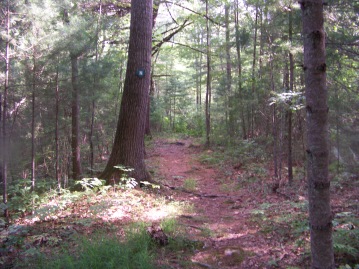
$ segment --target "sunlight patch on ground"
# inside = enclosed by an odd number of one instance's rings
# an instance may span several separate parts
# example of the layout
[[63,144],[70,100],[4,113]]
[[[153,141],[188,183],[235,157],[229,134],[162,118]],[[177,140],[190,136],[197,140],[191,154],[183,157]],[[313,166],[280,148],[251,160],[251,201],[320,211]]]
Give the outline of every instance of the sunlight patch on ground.
[[224,235],[220,238],[215,240],[218,241],[223,241],[231,239],[238,239],[242,237],[247,235],[247,233],[229,233]]
[[150,220],[153,221],[157,221],[162,219],[168,216],[169,214],[169,213],[162,209],[158,208],[154,208],[145,214],[145,218]]
[[129,215],[121,208],[117,208],[116,210],[112,210],[111,212],[107,212],[110,214],[103,214],[103,216],[101,218],[106,221],[122,219],[124,217]]

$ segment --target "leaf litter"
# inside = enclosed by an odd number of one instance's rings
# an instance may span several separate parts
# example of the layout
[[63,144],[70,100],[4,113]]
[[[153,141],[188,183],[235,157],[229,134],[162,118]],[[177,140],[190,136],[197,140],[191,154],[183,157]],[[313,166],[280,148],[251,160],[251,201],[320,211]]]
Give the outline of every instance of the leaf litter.
[[[271,171],[270,165],[257,163],[250,166],[257,168],[248,170],[246,165],[221,160],[219,166],[209,158],[201,161],[201,154],[211,155],[216,149],[208,150],[188,139],[173,142],[157,138],[147,152],[147,164],[154,178],[162,187],[151,191],[146,191],[137,189],[96,193],[87,192],[65,201],[56,197],[30,215],[13,220],[9,227],[3,228],[0,233],[0,243],[2,247],[0,254],[0,265],[7,269],[15,264],[17,259],[23,260],[40,252],[52,255],[61,249],[64,244],[75,247],[78,235],[90,235],[99,230],[105,230],[120,238],[124,238],[126,225],[138,221],[155,224],[167,218],[175,218],[190,240],[200,243],[195,250],[183,255],[166,253],[167,258],[159,256],[158,263],[164,268],[220,268],[224,269],[245,268],[309,268],[309,233],[307,222],[307,203],[304,179],[294,182],[294,186],[281,185],[278,193],[271,191],[271,173],[264,174],[263,169]],[[346,225],[342,221],[339,228],[348,226],[357,230],[358,208],[354,206],[358,201],[358,184],[354,183],[344,188],[335,188],[332,194],[333,208],[340,218],[351,216],[356,224]],[[186,182],[193,184],[194,188],[185,188]]]

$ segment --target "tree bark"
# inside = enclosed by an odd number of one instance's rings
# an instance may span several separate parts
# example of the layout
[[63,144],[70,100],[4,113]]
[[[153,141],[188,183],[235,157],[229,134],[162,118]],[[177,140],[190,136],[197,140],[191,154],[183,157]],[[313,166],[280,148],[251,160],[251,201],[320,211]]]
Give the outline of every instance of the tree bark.
[[[277,105],[273,103],[273,110],[272,123],[273,129],[272,127],[273,137],[273,157],[274,175],[276,182],[278,179],[278,122],[277,109]],[[275,53],[271,52],[270,57],[270,71],[271,91],[275,93],[276,87],[275,87],[273,62],[274,54]],[[271,49],[271,45],[270,43],[270,47]]]
[[80,150],[80,130],[79,125],[80,121],[79,100],[78,76],[78,55],[71,55],[72,77],[72,137],[71,141],[72,151],[72,173],[73,179],[77,180],[81,177],[82,173],[81,163]]
[[[2,165],[1,170],[3,186],[3,202],[6,206],[7,202],[7,195],[8,197],[7,188],[7,176],[8,154],[8,150],[7,127],[7,103],[9,83],[10,63],[10,6],[9,1],[7,1],[6,14],[6,32],[7,40],[6,38],[5,59],[5,67],[4,90],[3,100],[2,121],[2,138],[1,142],[2,142],[1,148],[2,154]],[[8,219],[8,209],[4,209],[4,217]]]
[[[95,97],[94,90],[99,88],[98,82],[98,78],[97,71],[94,75],[93,82],[93,89],[95,89],[91,91],[92,98],[91,105],[91,110],[90,115],[91,113],[90,125],[89,136],[90,160],[90,176],[93,177],[94,171],[94,143],[93,139],[94,131],[95,118],[96,110],[96,102]],[[97,67],[99,56],[99,50],[98,45],[99,33],[101,25],[102,7],[102,1],[100,0],[99,5],[99,14],[97,20],[95,44],[95,63]]]
[[[292,118],[293,114],[291,108],[292,107],[289,107],[288,114],[288,160],[287,158],[288,164],[288,181],[290,185],[292,185],[293,179],[293,168],[292,137]],[[292,94],[294,91],[294,57],[290,50],[289,52],[289,90]],[[292,34],[293,30],[292,27],[292,11],[290,7],[289,10],[289,40],[292,45]]]
[[31,190],[34,191],[35,189],[35,108],[36,92],[35,94],[36,86],[36,67],[35,50],[34,52],[33,59],[32,88],[32,109],[31,130]]
[[251,112],[250,123],[248,124],[250,127],[250,135],[253,139],[254,135],[254,131],[255,115],[253,100],[254,101],[256,89],[256,79],[255,75],[257,56],[256,58],[257,44],[258,27],[258,23],[259,9],[258,4],[256,4],[255,23],[254,28],[254,32],[253,51],[252,70],[252,78],[251,93],[252,101],[251,108]]
[[242,74],[241,53],[241,44],[240,40],[239,23],[239,5],[238,0],[235,0],[235,29],[236,43],[237,61],[238,83],[237,82],[238,91],[237,95],[238,95],[240,106],[239,110],[240,110],[241,123],[242,133],[242,137],[243,139],[247,139],[246,121],[245,116],[244,109],[242,81]]
[[332,215],[330,203],[330,181],[328,175],[329,149],[328,148],[328,95],[326,85],[326,69],[325,38],[323,8],[323,0],[305,0],[300,2],[302,11],[303,21],[304,53],[304,64],[306,96],[307,126],[307,150],[309,213],[312,261],[311,268],[320,269],[328,269],[335,268],[333,251],[332,232]]
[[105,169],[100,177],[106,179],[107,183],[118,182],[120,178],[120,171],[116,170],[113,166],[121,165],[135,169],[129,174],[138,181],[149,180],[150,176],[146,169],[144,158],[144,142],[146,115],[149,95],[151,70],[152,29],[152,18],[153,12],[151,0],[131,0],[131,18],[130,35],[127,68],[124,89],[117,128],[113,148],[109,160]]
[[61,182],[59,174],[59,59],[58,57],[57,68],[56,66],[55,85],[55,178],[58,185],[58,189],[60,190],[61,186]]
[[208,0],[206,0],[206,22],[207,42],[207,84],[205,102],[205,112],[206,132],[206,146],[209,147],[210,143],[210,139],[211,119],[211,68],[211,52],[210,31],[210,27],[208,15],[209,11],[208,2]]
[[228,132],[231,139],[233,139],[235,135],[234,127],[234,102],[232,94],[232,68],[230,52],[231,47],[230,40],[229,14],[230,10],[230,4],[226,4],[225,7],[225,25],[226,53],[226,97],[228,101]]
[[[150,85],[150,90],[149,94],[150,96],[148,99],[147,109],[145,133],[147,136],[152,137],[151,130],[151,123],[150,119],[151,109],[151,101],[153,100],[155,87],[155,82],[153,78],[153,71],[152,69]],[[152,32],[155,25],[157,16],[158,14],[159,6],[161,2],[161,0],[154,0],[153,7],[152,29]]]

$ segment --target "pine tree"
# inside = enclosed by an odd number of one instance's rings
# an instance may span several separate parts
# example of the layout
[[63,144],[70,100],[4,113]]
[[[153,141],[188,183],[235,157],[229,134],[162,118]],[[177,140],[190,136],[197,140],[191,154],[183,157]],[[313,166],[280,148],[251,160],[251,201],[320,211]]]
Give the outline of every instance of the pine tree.
[[311,245],[312,263],[311,268],[320,269],[326,269],[335,268],[333,251],[332,232],[332,215],[330,203],[330,181],[328,175],[329,149],[328,128],[328,112],[326,80],[325,30],[324,32],[323,0],[303,0],[301,4],[303,18],[304,54],[304,62],[306,97],[307,123],[308,184],[309,194],[309,214],[311,241]]
[[138,181],[150,179],[149,173],[147,172],[144,160],[144,141],[146,117],[149,94],[151,74],[152,25],[152,18],[153,14],[152,5],[152,0],[131,0],[131,17],[130,34],[127,69],[124,88],[117,128],[114,142],[111,154],[109,160],[105,169],[100,177],[105,178],[109,184],[114,179],[117,183],[119,179],[119,171],[113,167],[119,165],[135,169],[130,175]]

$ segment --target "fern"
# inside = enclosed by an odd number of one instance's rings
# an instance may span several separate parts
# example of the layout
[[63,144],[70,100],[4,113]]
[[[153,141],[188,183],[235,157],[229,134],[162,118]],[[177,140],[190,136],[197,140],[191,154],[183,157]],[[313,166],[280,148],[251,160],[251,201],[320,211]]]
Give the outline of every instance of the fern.
[[359,253],[359,251],[355,248],[347,244],[334,243],[333,246],[334,250],[336,254],[343,254],[350,255],[354,257],[358,255]]

